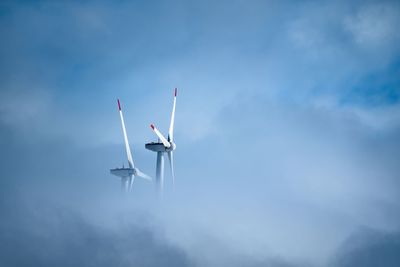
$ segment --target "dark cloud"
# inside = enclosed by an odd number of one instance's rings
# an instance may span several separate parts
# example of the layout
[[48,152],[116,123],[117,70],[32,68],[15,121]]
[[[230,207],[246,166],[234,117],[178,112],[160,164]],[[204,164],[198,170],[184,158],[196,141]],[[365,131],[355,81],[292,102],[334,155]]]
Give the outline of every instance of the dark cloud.
[[0,266],[150,266],[193,266],[185,252],[165,239],[160,232],[147,226],[143,225],[143,216],[130,215],[129,220],[124,223],[119,222],[118,227],[113,228],[105,227],[102,222],[92,223],[82,215],[67,208],[44,202],[38,203],[31,199],[29,204],[25,205],[16,200],[12,201],[9,197],[6,202],[2,202],[1,209],[2,219],[0,223]]
[[400,232],[383,232],[378,230],[368,229],[363,229],[358,231],[350,236],[339,250],[338,254],[332,266],[337,267],[348,267],[357,266],[374,267],[379,266],[392,267],[399,266],[400,260]]

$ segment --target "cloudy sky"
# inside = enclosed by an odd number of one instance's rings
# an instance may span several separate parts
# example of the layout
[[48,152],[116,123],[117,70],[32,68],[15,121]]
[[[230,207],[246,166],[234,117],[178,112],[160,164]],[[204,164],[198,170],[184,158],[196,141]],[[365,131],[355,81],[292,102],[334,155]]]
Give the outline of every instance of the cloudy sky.
[[[295,267],[400,266],[400,30],[400,3],[396,1],[79,1],[6,1],[0,2],[0,232],[0,266],[250,266]],[[144,172],[155,175],[155,154],[144,149],[144,143],[156,140],[148,124],[155,123],[164,133],[168,129],[173,87],[178,87],[175,133],[176,189],[172,191],[168,165],[166,169],[166,191],[163,201],[156,198],[154,184],[137,179],[132,194],[121,195],[119,178],[109,175],[109,169],[127,164],[116,102],[117,97],[121,99],[135,164]]]

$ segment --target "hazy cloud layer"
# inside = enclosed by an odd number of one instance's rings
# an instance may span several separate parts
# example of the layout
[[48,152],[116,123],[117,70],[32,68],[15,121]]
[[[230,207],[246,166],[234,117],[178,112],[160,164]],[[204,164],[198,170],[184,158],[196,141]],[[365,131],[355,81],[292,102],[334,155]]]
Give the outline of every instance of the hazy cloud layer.
[[65,207],[55,207],[46,203],[30,203],[28,207],[22,207],[21,203],[11,202],[19,206],[7,210],[2,206],[2,217],[4,218],[0,224],[1,235],[0,256],[0,265],[5,266],[117,266],[193,266],[183,251],[167,241],[156,231],[134,221],[119,224],[119,228],[111,229],[88,222],[83,216]]

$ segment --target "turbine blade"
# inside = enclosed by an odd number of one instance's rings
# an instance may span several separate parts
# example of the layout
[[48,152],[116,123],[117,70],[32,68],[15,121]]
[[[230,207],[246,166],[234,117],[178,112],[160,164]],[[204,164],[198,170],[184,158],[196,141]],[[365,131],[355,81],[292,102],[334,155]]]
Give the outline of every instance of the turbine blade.
[[174,173],[173,155],[173,152],[171,151],[168,152],[168,157],[171,169],[172,181],[173,189],[174,187],[174,185],[175,181],[174,183],[175,178]]
[[134,168],[134,165],[132,156],[129,144],[126,130],[124,120],[120,103],[119,98],[118,101],[118,105],[121,121],[124,138],[125,145],[127,157],[129,165],[130,168]]
[[175,111],[176,103],[177,92],[177,88],[175,88],[174,92],[173,107],[171,115],[171,119],[170,124],[168,135],[169,139],[169,141],[173,141],[174,124]]
[[129,180],[129,192],[131,192],[133,187],[133,184],[135,177],[134,175],[130,175]]
[[135,169],[136,171],[136,175],[139,177],[143,178],[147,180],[152,181],[152,177],[151,177],[148,175],[142,172],[137,168]]
[[150,125],[153,130],[158,137],[164,145],[165,147],[169,148],[171,145],[168,141],[159,131],[152,123],[151,125]]

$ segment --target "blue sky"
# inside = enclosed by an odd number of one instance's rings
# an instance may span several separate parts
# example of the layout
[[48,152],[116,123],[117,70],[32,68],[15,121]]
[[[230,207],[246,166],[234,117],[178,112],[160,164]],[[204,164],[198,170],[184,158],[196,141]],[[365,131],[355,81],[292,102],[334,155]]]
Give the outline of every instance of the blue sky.
[[[6,220],[0,224],[2,243],[12,244],[1,249],[3,263],[9,266],[50,265],[124,265],[158,266],[163,265],[192,266],[276,266],[398,266],[399,230],[399,141],[400,117],[399,92],[400,34],[396,27],[400,22],[400,4],[394,1],[157,1],[150,3],[145,1],[17,2],[6,1],[0,4],[0,107],[1,211]],[[164,204],[157,203],[152,184],[137,180],[132,196],[121,198],[118,181],[108,170],[126,162],[116,103],[117,98],[121,99],[134,160],[141,170],[154,175],[155,155],[144,149],[144,144],[155,139],[148,124],[154,123],[165,133],[168,128],[174,86],[179,88],[175,123],[177,191],[172,192],[168,183]],[[32,249],[31,243],[43,243],[43,248]],[[376,261],[364,262],[371,254]],[[126,246],[140,248],[133,251],[127,250]],[[68,229],[64,235],[60,228]]]

